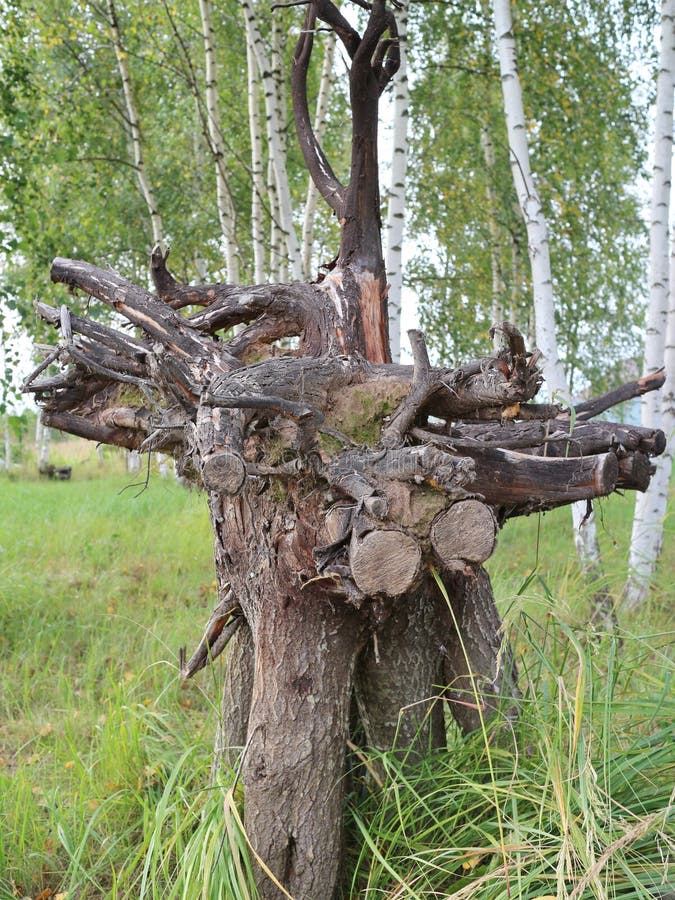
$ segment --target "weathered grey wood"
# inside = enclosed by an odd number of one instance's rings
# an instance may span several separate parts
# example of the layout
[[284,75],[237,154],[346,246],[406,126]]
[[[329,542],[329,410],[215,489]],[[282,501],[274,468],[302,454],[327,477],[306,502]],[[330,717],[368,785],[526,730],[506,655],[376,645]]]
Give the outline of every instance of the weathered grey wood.
[[201,356],[208,347],[207,340],[196,334],[183,319],[147,291],[132,284],[111,270],[106,270],[78,260],[57,258],[52,262],[51,275],[52,281],[83,289],[91,296],[104,302],[155,339],[168,347],[179,356],[190,357]]
[[542,422],[513,422],[505,421],[476,424],[463,423],[441,431],[437,431],[431,428],[413,428],[410,433],[422,443],[433,442],[439,446],[445,446],[460,451],[465,447],[481,448],[485,446],[502,449],[519,449],[535,447],[543,442],[547,432],[547,426]]
[[495,547],[497,526],[494,514],[490,508],[477,500],[470,499],[457,502],[437,516],[431,526],[430,537],[433,548],[440,561],[446,565],[455,559],[478,563],[482,563],[490,557]]
[[349,554],[349,559],[352,575],[357,586],[366,596],[383,596],[396,597],[409,591],[420,575],[422,559],[421,547],[414,538],[401,531],[376,529],[368,532],[362,537],[353,536]]
[[246,468],[243,458],[243,414],[239,411],[230,411],[202,404],[197,412],[196,437],[200,453],[202,482],[206,489],[235,495],[244,483],[246,476]]
[[479,453],[467,450],[462,452],[471,453],[475,466],[475,477],[467,483],[467,489],[480,493],[489,505],[511,507],[510,514],[521,514],[609,494],[616,488],[618,477],[618,463],[615,453],[608,453],[586,458],[544,458],[516,452],[490,449]]
[[184,660],[184,651],[181,649],[181,657],[180,674],[183,681],[190,679],[194,674],[204,668],[209,662],[214,660],[221,654],[236,631],[241,625],[243,621],[238,603],[234,599],[232,592],[228,590],[226,594],[215,607],[210,616],[200,643],[188,660]]
[[564,429],[564,422],[554,420],[553,425],[559,425],[558,435],[547,440],[537,452],[541,455],[550,456],[587,456],[605,452],[612,448],[616,450],[638,451],[648,455],[659,455],[665,450],[666,442],[664,433],[659,429],[653,429],[607,422],[592,422],[576,425],[571,432]]
[[373,481],[373,485],[382,485],[388,480],[420,484],[424,482],[432,483],[449,496],[461,497],[466,495],[465,485],[469,484],[475,476],[474,464],[471,459],[453,456],[430,445],[383,450],[348,450],[337,453],[324,470],[326,477],[330,483],[338,487],[345,477],[357,473]]
[[92,441],[120,446],[130,449],[139,449],[143,438],[142,431],[111,427],[86,417],[65,412],[51,411],[45,409],[42,414],[42,419],[45,426],[55,428],[63,431]]

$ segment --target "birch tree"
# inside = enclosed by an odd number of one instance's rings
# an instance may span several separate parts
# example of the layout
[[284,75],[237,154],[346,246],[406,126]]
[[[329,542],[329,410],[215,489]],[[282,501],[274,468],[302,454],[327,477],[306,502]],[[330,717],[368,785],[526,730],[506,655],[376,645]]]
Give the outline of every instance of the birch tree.
[[389,286],[389,329],[392,357],[396,361],[400,360],[401,342],[401,325],[403,274],[403,246],[405,226],[406,192],[406,177],[409,148],[408,128],[409,124],[409,98],[407,58],[408,14],[408,0],[402,1],[399,15],[400,66],[393,82],[393,102],[392,115],[393,125],[391,167],[386,224],[386,237],[387,243],[385,261]]
[[[654,156],[650,219],[649,301],[645,335],[644,376],[654,375],[666,362],[674,363],[671,349],[666,360],[666,337],[669,325],[669,295],[672,303],[672,283],[669,278],[669,234],[673,132],[673,108],[675,65],[675,1],[664,0],[661,10],[661,43],[656,100]],[[624,598],[627,609],[634,608],[644,601],[661,550],[664,519],[671,468],[666,457],[649,491],[637,496],[629,557],[629,572]],[[641,422],[646,427],[664,427],[667,435],[672,427],[672,369],[669,386],[663,397],[646,394],[641,402]],[[668,343],[672,340],[672,325]]]
[[228,280],[236,284],[240,278],[240,261],[236,233],[236,213],[229,187],[226,169],[226,149],[220,125],[218,86],[218,71],[216,53],[216,44],[212,19],[212,7],[211,0],[199,0],[199,4],[205,59],[205,94],[208,123],[209,144],[215,164],[217,209],[224,243]]
[[[544,4],[523,0],[518,5],[519,69],[531,131],[530,154],[549,230],[557,314],[566,327],[558,332],[558,349],[575,392],[590,383],[596,391],[606,389],[624,359],[639,354],[640,286],[643,278],[646,237],[637,194],[630,189],[643,165],[647,113],[639,103],[636,76],[651,26],[632,5],[627,19],[618,1],[603,5],[585,1],[583,17],[571,2]],[[449,356],[475,352],[470,340],[481,340],[492,322],[494,273],[499,268],[509,299],[504,302],[507,317],[526,330],[531,311],[526,235],[509,168],[500,80],[492,43],[492,12],[485,18],[476,6],[444,6],[442,14],[429,5],[417,20],[414,50],[420,61],[412,89],[411,112],[414,138],[408,180],[412,198],[407,225],[414,249],[407,266],[420,298],[420,318],[437,353]],[[499,233],[499,259],[493,259],[485,151],[480,132],[485,124],[492,143],[495,167],[490,182]],[[597,328],[610,312],[613,329]],[[424,65],[431,55],[435,65]]]
[[265,181],[263,155],[263,133],[260,112],[260,79],[256,59],[251,42],[247,39],[247,87],[249,130],[251,149],[251,219],[254,281],[261,284],[265,279],[266,270],[263,204],[265,193]]
[[153,242],[164,248],[164,229],[156,198],[146,168],[139,119],[128,64],[128,55],[123,45],[116,9],[113,0],[108,0],[108,8],[113,44],[121,79],[134,164],[140,190],[145,201],[151,222]]
[[40,416],[38,415],[36,421],[35,442],[38,470],[40,472],[46,471],[49,464],[49,460],[51,440],[51,430],[44,427]]
[[[536,344],[543,354],[543,368],[548,386],[553,396],[571,402],[569,387],[559,355],[555,319],[555,303],[550,258],[548,229],[542,205],[532,173],[521,87],[517,66],[517,54],[511,12],[511,0],[494,0],[494,10],[497,44],[513,180],[527,231],[534,306]],[[600,554],[593,515],[589,515],[585,504],[576,504],[573,508],[574,538],[579,559],[586,568],[598,570]]]
[[253,0],[240,0],[245,22],[247,42],[255,59],[263,90],[266,119],[266,130],[271,178],[268,183],[272,210],[277,209],[277,213],[272,213],[274,226],[280,229],[285,247],[285,254],[294,280],[301,280],[301,259],[300,246],[293,217],[292,203],[287,174],[287,155],[285,151],[283,136],[283,115],[279,102],[279,92],[277,80],[274,74],[271,55],[264,43],[260,29]]
[[6,474],[10,472],[12,465],[12,458],[11,439],[9,423],[9,416],[6,412],[2,418],[3,440],[4,451],[3,464]]

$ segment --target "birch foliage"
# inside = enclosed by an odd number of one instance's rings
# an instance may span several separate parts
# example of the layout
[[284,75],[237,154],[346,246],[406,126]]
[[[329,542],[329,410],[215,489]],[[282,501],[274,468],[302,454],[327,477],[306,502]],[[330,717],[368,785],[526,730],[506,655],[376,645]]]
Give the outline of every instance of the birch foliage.
[[[633,187],[644,157],[644,112],[637,104],[631,59],[643,53],[640,39],[650,23],[646,12],[638,6],[624,14],[615,10],[610,23],[598,4],[587,3],[573,14],[571,4],[540,4],[518,3],[517,35],[520,73],[525,92],[526,125],[536,183],[549,229],[554,287],[563,328],[559,330],[560,354],[573,387],[591,380],[601,388],[616,378],[612,369],[620,360],[638,355],[639,291],[644,248],[639,202]],[[473,7],[461,9],[444,30],[432,14],[421,21],[417,15],[412,106],[411,228],[422,248],[412,262],[410,277],[420,289],[423,324],[441,353],[450,357],[473,351],[491,324],[494,287],[491,252],[497,245],[491,230],[491,206],[499,233],[497,265],[503,284],[503,313],[526,331],[533,321],[527,267],[527,242],[510,174],[499,78],[492,51],[489,21]],[[486,127],[491,138],[495,166],[487,165],[480,137]],[[598,328],[609,312],[614,328]],[[629,30],[637,36],[629,45],[624,36]]]

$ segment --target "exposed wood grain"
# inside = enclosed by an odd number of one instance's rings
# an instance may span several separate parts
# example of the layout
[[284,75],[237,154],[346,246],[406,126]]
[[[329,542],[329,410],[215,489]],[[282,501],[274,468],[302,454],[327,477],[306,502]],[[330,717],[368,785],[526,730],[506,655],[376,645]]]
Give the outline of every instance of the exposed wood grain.
[[377,529],[369,532],[362,537],[353,537],[349,554],[351,570],[356,586],[367,596],[383,595],[391,597],[399,596],[410,590],[420,573],[422,557],[420,545],[415,539],[401,531]]
[[496,544],[496,520],[490,508],[476,500],[469,499],[457,502],[437,516],[432,524],[430,535],[432,545],[436,554],[442,563],[448,563],[452,560],[464,560],[481,564],[490,557]]

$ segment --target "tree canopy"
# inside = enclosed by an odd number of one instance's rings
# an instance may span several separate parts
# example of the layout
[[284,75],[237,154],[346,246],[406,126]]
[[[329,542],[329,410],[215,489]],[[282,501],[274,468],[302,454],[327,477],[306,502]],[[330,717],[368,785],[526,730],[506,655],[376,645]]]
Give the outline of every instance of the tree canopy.
[[[51,258],[60,253],[111,265],[134,280],[143,280],[153,236],[148,211],[140,189],[110,18],[114,10],[137,108],[144,164],[172,252],[172,267],[186,281],[224,274],[224,246],[220,235],[204,79],[204,55],[198,3],[72,2],[3,0],[1,17],[0,136],[4,150],[0,186],[2,280],[5,297],[32,323],[32,300],[51,294],[47,273]],[[532,147],[550,231],[558,315],[567,324],[560,344],[572,385],[606,387],[607,374],[621,361],[638,355],[646,240],[636,185],[645,156],[647,94],[639,91],[638,65],[645,62],[654,12],[650,4],[586,2],[553,4],[519,3],[516,28]],[[511,183],[489,12],[484,3],[412,3],[410,28],[412,141],[408,180],[408,241],[413,250],[405,281],[418,293],[424,330],[442,358],[458,359],[477,350],[498,310],[526,331],[532,328],[526,241]],[[251,135],[244,102],[247,90],[247,57],[245,44],[242,5],[228,0],[213,9],[213,34],[218,57],[219,126],[223,138],[227,184],[236,215],[235,233],[244,280],[253,281]],[[287,70],[294,19],[257,2],[252,10],[279,89],[286,172],[299,231],[308,177],[291,128],[290,97],[279,74]],[[323,142],[338,173],[348,165],[346,87],[339,78],[330,95]],[[332,256],[336,234],[334,217],[320,206],[314,235],[313,273]],[[261,201],[268,274],[273,268],[274,196],[264,191]],[[316,96],[318,73],[310,70],[310,98]],[[338,76],[346,70],[343,54],[334,63]],[[266,115],[262,91],[257,100],[262,122]],[[598,327],[609,313],[613,328]],[[262,168],[269,168],[266,141]]]

